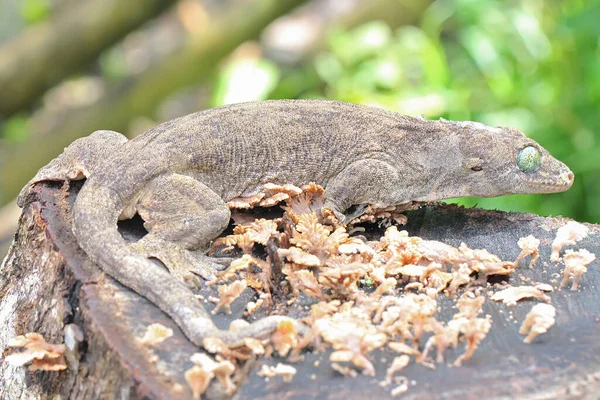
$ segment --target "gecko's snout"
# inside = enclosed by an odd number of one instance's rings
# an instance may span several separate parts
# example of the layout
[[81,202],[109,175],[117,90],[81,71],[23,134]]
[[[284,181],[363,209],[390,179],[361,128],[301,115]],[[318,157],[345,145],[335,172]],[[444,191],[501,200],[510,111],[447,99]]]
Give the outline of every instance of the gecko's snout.
[[537,173],[532,175],[526,186],[530,191],[525,191],[522,193],[551,193],[564,192],[572,187],[574,180],[574,173],[563,163],[555,159],[551,158],[544,168]]
[[568,190],[573,185],[574,181],[574,176],[573,172],[569,170],[569,171],[566,175],[566,181],[565,185],[566,189],[564,190]]
[[560,190],[561,191],[565,191],[569,189],[572,185],[574,181],[574,175],[572,171],[565,165],[564,168],[558,176],[557,181],[557,186]]
[[574,175],[572,171],[565,165],[563,170],[559,176],[559,180],[561,185],[565,187],[567,189],[571,187],[574,181]]

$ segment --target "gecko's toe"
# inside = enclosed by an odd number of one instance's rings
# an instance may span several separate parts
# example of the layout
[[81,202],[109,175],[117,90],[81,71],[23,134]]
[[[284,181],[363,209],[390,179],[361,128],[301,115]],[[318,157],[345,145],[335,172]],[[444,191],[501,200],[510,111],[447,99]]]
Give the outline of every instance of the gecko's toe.
[[131,245],[133,249],[149,258],[158,260],[168,269],[171,274],[180,278],[191,286],[200,287],[203,281],[215,280],[215,272],[225,269],[229,264],[231,260],[227,259],[219,259],[207,256],[199,251],[189,251],[173,243],[156,240],[143,240]]
[[342,217],[338,217],[339,220],[339,218],[343,218],[342,223],[347,223],[358,217],[362,216],[368,208],[368,204],[358,204],[352,206],[346,210]]
[[184,270],[185,275],[192,274],[200,278],[205,281],[210,281],[215,279],[215,272],[225,269],[225,266],[215,261],[214,258],[193,252],[185,251],[186,255],[185,255],[183,264],[178,268]]

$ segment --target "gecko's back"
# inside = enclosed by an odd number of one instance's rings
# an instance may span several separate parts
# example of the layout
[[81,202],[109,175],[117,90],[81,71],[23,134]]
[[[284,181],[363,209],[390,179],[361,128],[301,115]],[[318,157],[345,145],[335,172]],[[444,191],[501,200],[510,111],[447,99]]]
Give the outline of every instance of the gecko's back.
[[[289,183],[300,185],[310,182],[324,184],[350,163],[373,154],[394,151],[389,137],[392,126],[409,125],[415,130],[424,127],[427,122],[386,111],[382,109],[340,102],[311,100],[288,100],[237,104],[199,112],[161,124],[138,137],[127,144],[124,154],[137,154],[134,158],[120,157],[105,169],[121,175],[138,170],[140,174],[146,174],[149,168],[177,171],[198,179],[226,199],[248,193],[265,182]],[[403,137],[397,129],[393,141],[400,142]]]

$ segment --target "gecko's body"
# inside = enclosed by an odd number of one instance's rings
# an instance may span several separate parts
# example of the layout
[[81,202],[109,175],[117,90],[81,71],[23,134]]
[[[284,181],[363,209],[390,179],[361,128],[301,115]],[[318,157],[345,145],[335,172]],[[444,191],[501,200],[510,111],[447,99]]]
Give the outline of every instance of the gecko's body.
[[[375,108],[331,101],[301,100],[248,103],[207,110],[164,123],[129,141],[116,132],[100,131],[73,143],[62,155],[40,170],[18,197],[21,205],[31,185],[43,180],[71,180],[88,178],[77,198],[73,211],[74,232],[81,247],[106,273],[152,301],[171,316],[194,343],[200,345],[205,336],[221,337],[229,344],[239,343],[241,338],[267,333],[284,317],[268,317],[237,333],[217,330],[201,304],[180,279],[149,260],[157,257],[175,274],[184,264],[205,278],[211,277],[217,264],[202,253],[229,223],[230,214],[226,201],[255,194],[267,183],[303,185],[314,181],[326,188],[326,207],[343,221],[348,207],[360,204],[394,205],[415,201],[431,201],[460,196],[496,196],[513,193],[541,193],[564,191],[572,185],[572,172],[535,142],[514,129],[489,127],[472,122],[431,121],[409,117]],[[136,244],[127,244],[117,230],[117,219],[132,217],[137,211],[143,219],[149,234]]]

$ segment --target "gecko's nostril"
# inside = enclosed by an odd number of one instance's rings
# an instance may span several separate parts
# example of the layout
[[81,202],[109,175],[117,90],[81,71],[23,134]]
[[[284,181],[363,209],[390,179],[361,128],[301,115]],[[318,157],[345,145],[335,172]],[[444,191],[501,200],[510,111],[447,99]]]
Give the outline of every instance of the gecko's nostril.
[[572,172],[569,172],[567,176],[567,177],[569,181],[573,181],[574,180],[574,176]]

